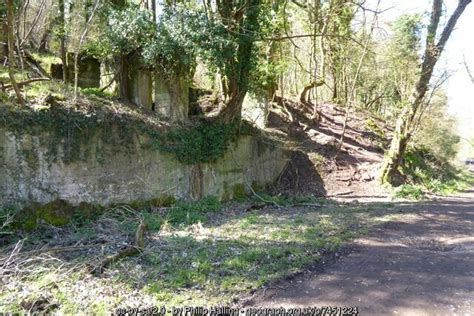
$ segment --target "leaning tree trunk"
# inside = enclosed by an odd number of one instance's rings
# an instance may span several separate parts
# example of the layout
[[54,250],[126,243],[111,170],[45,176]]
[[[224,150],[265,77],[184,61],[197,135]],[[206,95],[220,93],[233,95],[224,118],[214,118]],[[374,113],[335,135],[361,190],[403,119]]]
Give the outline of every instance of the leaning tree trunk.
[[394,184],[396,174],[400,165],[410,139],[411,131],[415,117],[420,107],[429,88],[429,83],[435,66],[459,18],[462,14],[467,6],[473,0],[459,0],[457,7],[451,16],[441,35],[438,44],[435,43],[438,27],[442,13],[442,0],[433,0],[431,18],[427,36],[423,62],[421,66],[421,74],[415,87],[414,92],[407,108],[403,110],[398,119],[396,128],[389,151],[385,157],[380,174],[380,179],[382,183]]
[[386,158],[382,167],[382,171],[380,176],[382,183],[388,183],[395,184],[396,175],[398,170],[398,166],[402,163],[403,156],[406,150],[407,146],[409,140],[411,135],[407,130],[408,116],[408,112],[400,115],[396,122],[396,126],[390,148],[386,155]]
[[18,102],[23,106],[26,104],[21,94],[21,92],[16,81],[14,73],[15,66],[14,45],[14,19],[13,4],[13,0],[7,0],[7,26],[8,48],[8,71],[11,83],[17,97]]
[[237,86],[232,89],[230,96],[224,107],[220,112],[218,116],[219,121],[226,123],[232,123],[241,119],[242,107],[243,102],[246,95],[247,91],[246,89],[241,89]]

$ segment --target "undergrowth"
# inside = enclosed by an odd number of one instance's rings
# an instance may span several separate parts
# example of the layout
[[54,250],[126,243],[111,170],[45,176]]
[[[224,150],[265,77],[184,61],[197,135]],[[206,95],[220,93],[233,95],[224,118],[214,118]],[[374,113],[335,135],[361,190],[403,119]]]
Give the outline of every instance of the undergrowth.
[[472,176],[468,173],[459,170],[448,161],[437,157],[427,148],[422,147],[420,148],[411,148],[406,152],[403,163],[401,167],[401,172],[405,179],[405,183],[395,190],[395,196],[400,198],[421,199],[425,197],[427,192],[446,195],[461,191],[470,187],[472,183]]

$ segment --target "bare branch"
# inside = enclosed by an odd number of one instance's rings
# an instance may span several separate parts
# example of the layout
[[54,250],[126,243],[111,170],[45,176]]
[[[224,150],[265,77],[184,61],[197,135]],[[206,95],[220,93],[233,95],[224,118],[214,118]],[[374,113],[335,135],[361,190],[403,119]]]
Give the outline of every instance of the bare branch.
[[465,56],[463,56],[463,63],[465,67],[467,73],[472,83],[474,84],[474,76],[470,69],[470,68],[466,60]]

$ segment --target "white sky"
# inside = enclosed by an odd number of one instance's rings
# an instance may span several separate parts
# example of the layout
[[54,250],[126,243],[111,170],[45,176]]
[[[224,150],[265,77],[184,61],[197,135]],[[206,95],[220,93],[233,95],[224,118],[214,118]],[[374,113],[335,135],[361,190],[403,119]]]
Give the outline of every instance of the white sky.
[[[459,136],[467,138],[474,137],[474,86],[469,79],[463,63],[464,56],[470,68],[474,71],[474,3],[470,3],[463,15],[459,20],[457,25],[437,66],[439,72],[447,69],[451,76],[444,86],[448,96],[449,108],[449,112],[457,117],[458,123]],[[402,14],[407,13],[425,13],[428,19],[431,6],[432,0],[381,0],[381,9],[393,8],[381,14],[379,19],[381,23],[392,21]],[[452,13],[459,0],[444,0],[448,14]],[[377,0],[369,0],[366,5],[371,8],[375,7]]]

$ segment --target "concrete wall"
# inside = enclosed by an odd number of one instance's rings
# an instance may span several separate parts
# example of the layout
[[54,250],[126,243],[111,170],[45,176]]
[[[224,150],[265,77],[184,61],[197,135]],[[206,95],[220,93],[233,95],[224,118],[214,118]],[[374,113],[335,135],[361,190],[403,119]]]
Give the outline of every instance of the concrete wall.
[[[90,57],[83,56],[79,55],[78,62],[79,73],[78,80],[78,86],[82,88],[100,88],[100,63],[97,59]],[[74,53],[68,53],[68,69],[70,81],[74,82]],[[51,76],[55,77],[54,72]],[[62,74],[62,68],[61,71]]]
[[[59,145],[54,158],[49,153],[50,139],[47,133],[35,135],[18,135],[4,128],[0,128],[0,205],[11,205],[24,206],[34,202],[46,203],[60,199],[66,200],[74,205],[84,202],[105,205],[143,201],[166,196],[173,196],[185,199],[198,199],[207,195],[217,196],[224,200],[231,198],[249,184],[265,185],[274,182],[283,170],[288,158],[282,149],[267,144],[257,137],[247,136],[239,138],[218,162],[192,165],[184,165],[175,160],[172,156],[144,146],[148,138],[142,135],[135,135],[128,149],[105,143],[101,137],[92,137],[87,144],[81,144],[79,159],[69,162],[63,162],[64,146]],[[112,130],[107,133],[117,133]]]
[[242,117],[247,120],[254,123],[258,127],[262,129],[266,127],[269,110],[270,103],[268,98],[261,96],[257,96],[247,93],[243,102],[242,109]]
[[135,72],[131,73],[130,84],[130,92],[131,100],[134,104],[147,109],[151,111],[153,102],[152,97],[152,76],[150,71],[140,69]]
[[172,122],[179,122],[186,121],[188,117],[189,101],[189,85],[186,78],[175,76],[170,79],[158,72],[155,75],[155,111]]

